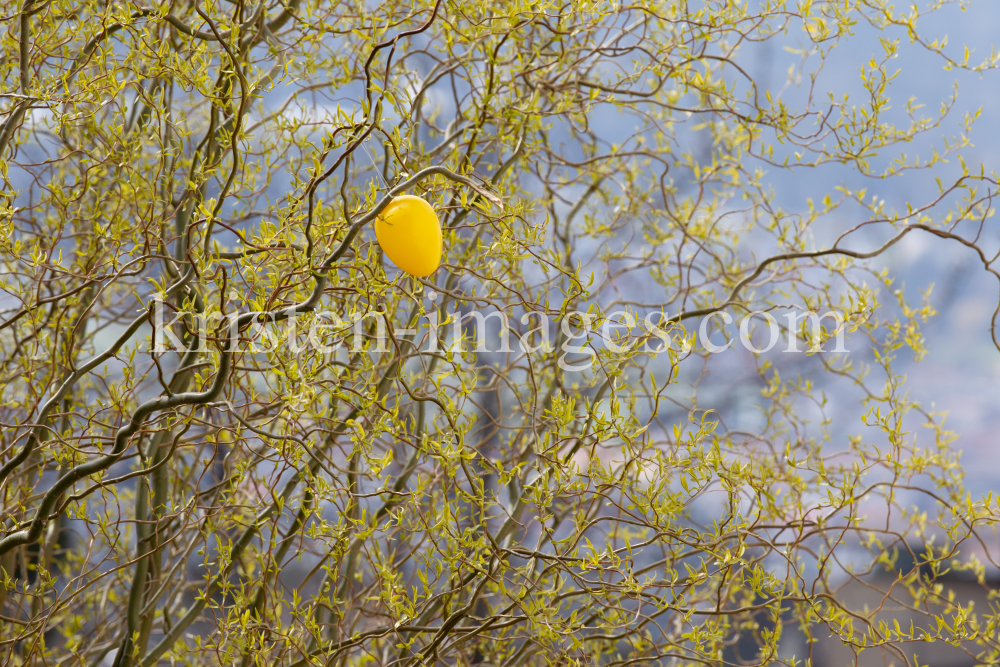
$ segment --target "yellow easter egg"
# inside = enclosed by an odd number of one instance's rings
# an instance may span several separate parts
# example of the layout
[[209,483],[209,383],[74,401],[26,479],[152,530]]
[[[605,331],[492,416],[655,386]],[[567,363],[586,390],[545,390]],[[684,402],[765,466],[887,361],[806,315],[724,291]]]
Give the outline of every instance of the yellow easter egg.
[[436,213],[429,203],[419,197],[411,195],[402,195],[394,198],[379,215],[374,224],[375,234],[384,252],[394,264],[407,273],[419,277],[427,276],[435,271],[440,264],[442,251],[442,235],[440,223]]

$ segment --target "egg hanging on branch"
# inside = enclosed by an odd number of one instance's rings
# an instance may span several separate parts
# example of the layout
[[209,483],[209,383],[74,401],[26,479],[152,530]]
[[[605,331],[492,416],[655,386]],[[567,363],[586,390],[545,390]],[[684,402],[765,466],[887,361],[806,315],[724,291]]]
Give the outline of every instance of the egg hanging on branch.
[[401,195],[392,199],[383,211],[378,215],[374,224],[375,233],[379,243],[385,253],[394,264],[405,272],[418,277],[424,277],[434,272],[440,266],[442,251],[442,235],[440,221],[432,206],[422,198],[411,195]]

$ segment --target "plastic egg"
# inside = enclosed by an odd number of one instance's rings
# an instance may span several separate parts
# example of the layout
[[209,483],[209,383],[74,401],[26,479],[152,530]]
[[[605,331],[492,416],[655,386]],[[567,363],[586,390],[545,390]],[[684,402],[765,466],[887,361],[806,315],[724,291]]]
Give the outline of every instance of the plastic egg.
[[439,219],[432,206],[422,198],[411,195],[402,195],[394,198],[379,215],[374,224],[375,233],[379,243],[385,253],[394,264],[405,272],[418,277],[428,276],[440,266],[442,251],[442,233]]

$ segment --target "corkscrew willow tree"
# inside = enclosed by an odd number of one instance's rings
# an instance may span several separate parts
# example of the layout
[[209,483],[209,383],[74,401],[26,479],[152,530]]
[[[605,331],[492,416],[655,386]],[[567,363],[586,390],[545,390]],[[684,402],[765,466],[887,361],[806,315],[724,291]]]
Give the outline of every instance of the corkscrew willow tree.
[[[899,49],[920,49],[951,70],[990,70],[923,34],[942,5],[900,11],[882,0],[575,2],[243,0],[25,0],[2,9],[0,275],[0,423],[0,654],[8,665],[634,665],[804,664],[816,643],[793,655],[783,641],[794,633],[912,664],[916,643],[939,639],[997,665],[999,614],[950,597],[937,576],[949,567],[983,576],[990,554],[978,536],[997,522],[1000,505],[970,498],[941,417],[910,401],[892,359],[902,347],[923,353],[920,323],[934,313],[927,303],[911,305],[873,260],[908,233],[959,246],[996,276],[987,241],[997,178],[974,165],[949,179],[973,118],[924,160],[906,156],[904,146],[943,126],[955,99],[890,103]],[[758,416],[751,431],[726,426],[737,411],[725,354],[711,355],[695,334],[702,322],[719,343],[725,315],[834,312],[813,329],[807,316],[781,327],[803,350],[786,376],[767,354],[757,358]],[[381,253],[370,224],[392,196],[404,192],[425,197],[440,212],[446,263],[426,280],[402,275]],[[863,179],[870,192],[831,183],[825,199],[779,206],[770,179],[810,170]],[[881,35],[877,53],[858,56],[863,94],[828,93],[823,65],[863,33]],[[885,601],[924,617],[918,630],[882,622],[881,609],[855,609],[839,594],[845,582],[869,582],[886,570]],[[944,175],[925,200],[894,208],[876,195],[886,181],[920,169]],[[796,64],[773,90],[756,81],[747,54],[769,42],[795,52]],[[824,377],[862,392],[854,413],[825,414]],[[861,417],[864,431],[846,439],[835,427]],[[836,335],[848,335],[855,357],[833,349]]]

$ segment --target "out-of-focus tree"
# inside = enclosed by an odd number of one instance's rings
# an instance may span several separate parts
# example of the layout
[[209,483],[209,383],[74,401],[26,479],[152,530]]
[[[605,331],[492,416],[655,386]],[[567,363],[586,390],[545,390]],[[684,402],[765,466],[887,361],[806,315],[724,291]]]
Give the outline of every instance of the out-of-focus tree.
[[[909,400],[891,361],[902,347],[923,354],[919,324],[934,313],[927,303],[911,304],[889,274],[866,264],[909,233],[963,245],[993,273],[986,233],[998,179],[974,166],[900,209],[871,194],[883,180],[957,161],[968,134],[942,140],[929,158],[906,156],[907,143],[942,126],[953,100],[890,102],[900,44],[928,50],[948,68],[991,69],[921,35],[941,5],[901,11],[880,0],[576,2],[213,0],[125,2],[26,0],[2,9],[0,275],[0,422],[0,649],[5,664],[134,665],[790,664],[811,654],[791,655],[781,639],[793,631],[910,661],[919,642],[943,639],[995,665],[999,614],[950,598],[937,579],[949,567],[982,575],[990,554],[977,534],[996,523],[1000,506],[965,494],[956,452],[939,416]],[[442,223],[446,263],[426,279],[401,274],[382,253],[370,226],[393,196],[414,193],[434,204]],[[796,371],[783,377],[771,355],[756,356],[761,386],[754,429],[738,428],[727,354],[709,354],[699,327],[721,347],[726,335],[763,350],[769,333],[798,350]],[[771,178],[833,163],[872,183],[870,191],[830,185],[828,196],[790,210],[776,203]],[[853,610],[837,588],[879,569],[893,572],[884,601],[926,617],[918,630],[879,622],[878,609]],[[852,46],[858,32],[881,34],[879,52],[864,55],[860,96],[826,93],[823,63]],[[746,53],[770,41],[800,57],[780,89],[758,86]],[[866,398],[827,414],[817,375],[856,383]],[[837,337],[875,353],[875,364],[854,362]],[[860,417],[865,430],[845,441],[830,426]],[[720,331],[750,312],[775,324]]]

